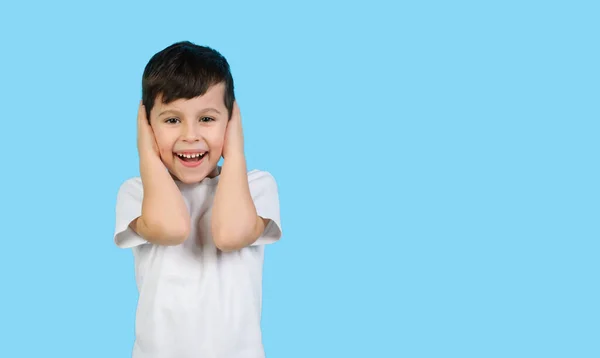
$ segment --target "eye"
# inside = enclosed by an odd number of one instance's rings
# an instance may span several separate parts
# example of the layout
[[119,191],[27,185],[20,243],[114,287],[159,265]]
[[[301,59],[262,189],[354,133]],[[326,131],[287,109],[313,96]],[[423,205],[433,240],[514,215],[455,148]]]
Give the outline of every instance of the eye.
[[210,117],[201,117],[200,120],[202,122],[209,122],[214,121],[214,119]]
[[165,123],[174,124],[178,122],[180,120],[177,118],[169,118],[165,120]]

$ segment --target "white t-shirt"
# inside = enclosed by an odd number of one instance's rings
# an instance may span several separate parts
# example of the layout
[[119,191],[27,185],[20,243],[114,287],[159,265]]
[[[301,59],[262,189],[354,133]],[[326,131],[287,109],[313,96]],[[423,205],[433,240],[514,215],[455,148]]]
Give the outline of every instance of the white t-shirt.
[[189,185],[177,182],[191,215],[192,229],[189,237],[183,244],[176,246],[162,246],[148,243],[130,228],[129,224],[141,214],[143,192],[142,183],[139,177],[129,179],[122,184],[118,193],[116,208],[116,225],[114,239],[117,246],[123,248],[133,248],[135,273],[139,296],[135,327],[136,337],[133,349],[133,358],[264,358],[261,330],[262,277],[264,245],[278,241],[282,235],[280,219],[278,191],[276,182],[268,172],[253,170],[248,173],[249,188],[259,216],[270,220],[262,236],[252,245],[241,250],[227,253],[217,249],[212,240],[210,227],[211,209],[219,177],[205,179],[197,184]]

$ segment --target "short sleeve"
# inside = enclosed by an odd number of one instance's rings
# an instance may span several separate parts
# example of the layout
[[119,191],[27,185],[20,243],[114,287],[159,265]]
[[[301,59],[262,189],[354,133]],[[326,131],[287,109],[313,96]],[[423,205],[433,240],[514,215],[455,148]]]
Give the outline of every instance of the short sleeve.
[[252,245],[262,245],[274,243],[280,239],[282,235],[282,231],[280,217],[280,210],[278,190],[277,184],[274,178],[270,173],[262,171],[253,171],[249,173],[249,186],[256,210],[258,215],[265,219],[270,220],[263,233]]
[[131,178],[124,182],[118,191],[116,205],[116,216],[114,237],[114,241],[117,246],[121,248],[131,248],[143,244],[147,242],[130,227],[131,222],[140,216],[142,207],[143,191],[142,183],[140,178]]

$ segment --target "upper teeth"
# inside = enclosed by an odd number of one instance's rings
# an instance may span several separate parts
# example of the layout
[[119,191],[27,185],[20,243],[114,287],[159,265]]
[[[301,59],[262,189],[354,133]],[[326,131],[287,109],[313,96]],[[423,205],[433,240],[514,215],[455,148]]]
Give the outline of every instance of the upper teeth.
[[178,156],[188,158],[195,158],[200,157],[205,153],[197,153],[195,154],[177,154]]

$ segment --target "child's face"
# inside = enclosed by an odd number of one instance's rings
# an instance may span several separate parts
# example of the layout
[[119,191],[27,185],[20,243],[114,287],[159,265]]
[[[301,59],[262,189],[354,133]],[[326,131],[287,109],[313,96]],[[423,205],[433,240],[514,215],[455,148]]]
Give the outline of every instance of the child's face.
[[160,95],[156,100],[150,114],[150,121],[160,153],[161,158],[170,173],[186,184],[198,182],[207,177],[213,177],[216,173],[216,167],[221,156],[228,119],[228,113],[224,103],[224,84],[219,84],[212,87],[202,96],[187,100],[179,99],[168,104],[163,104]]

